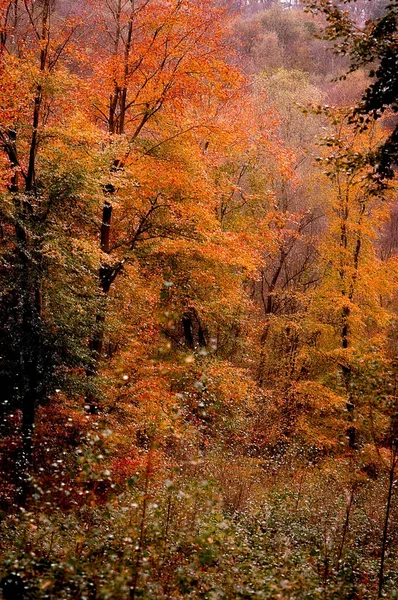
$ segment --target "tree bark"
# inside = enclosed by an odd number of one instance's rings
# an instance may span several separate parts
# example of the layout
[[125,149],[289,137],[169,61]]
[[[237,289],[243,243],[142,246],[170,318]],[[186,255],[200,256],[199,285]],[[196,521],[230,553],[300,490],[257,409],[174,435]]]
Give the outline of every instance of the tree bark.
[[[15,199],[18,215],[15,226],[16,243],[20,267],[20,288],[22,292],[20,302],[20,323],[21,327],[20,346],[20,360],[22,387],[21,398],[22,423],[21,428],[21,449],[16,470],[17,480],[17,498],[20,505],[25,507],[30,495],[30,484],[33,461],[33,438],[37,403],[43,391],[43,375],[40,371],[40,363],[42,359],[44,342],[42,326],[41,269],[41,260],[40,241],[30,239],[29,233],[33,224],[33,208],[29,196],[36,194],[36,181],[35,168],[38,143],[38,131],[40,122],[42,103],[42,85],[38,83],[34,100],[32,124],[32,135],[28,155],[28,167],[25,179],[25,193],[28,198],[23,200],[22,207],[18,206],[19,198]],[[40,53],[40,72],[44,73],[47,67],[49,32],[50,0],[44,0],[41,17]],[[16,167],[18,163],[16,140],[16,135],[11,134],[9,146],[13,152],[8,152],[12,167]],[[11,191],[18,192],[18,180],[16,172],[11,183]]]
[[[104,331],[107,308],[107,298],[112,284],[121,268],[111,266],[103,261],[99,270],[100,304],[96,318],[94,334],[89,344],[91,355],[90,363],[86,371],[88,379],[88,390],[86,394],[86,402],[89,412],[93,414],[98,413],[98,402],[97,395],[93,390],[92,382],[98,374],[99,366],[103,351]],[[135,11],[135,0],[131,0],[131,12],[128,24],[127,38],[125,42],[123,61],[123,83],[122,87],[115,79],[114,88],[110,98],[108,124],[108,130],[111,135],[120,135],[124,134],[128,87],[129,64],[133,30],[133,23]],[[109,198],[116,192],[113,184],[109,183],[104,187],[104,192],[107,197],[104,201],[102,216],[100,247],[103,253],[109,255],[111,251],[110,241],[112,220],[112,205]],[[121,20],[122,12],[122,5],[119,0],[115,14],[116,28],[114,51],[115,56],[117,56],[122,38]],[[121,161],[116,160],[111,170],[123,169],[123,165]]]
[[[86,394],[86,403],[91,414],[98,413],[98,402],[97,395],[93,390],[94,379],[98,374],[99,363],[102,356],[104,335],[105,318],[107,307],[107,296],[109,292],[112,281],[112,269],[107,265],[103,263],[100,267],[99,272],[99,285],[100,289],[99,308],[96,316],[95,329],[92,338],[89,343],[89,347],[91,354],[90,364],[87,368],[86,373],[88,380],[88,390]],[[100,246],[103,253],[110,254],[110,240],[112,217],[112,205],[108,200],[104,200],[101,229]],[[112,189],[109,187],[104,190],[107,193],[113,193],[114,189],[112,185]]]
[[398,449],[394,448],[393,453],[391,467],[389,474],[389,486],[388,490],[386,508],[382,538],[381,553],[379,576],[378,597],[379,598],[383,597],[382,596],[384,581],[384,572],[385,560],[387,544],[388,532],[388,528],[391,506],[392,495],[394,483],[395,475],[395,470],[397,465],[398,455]]

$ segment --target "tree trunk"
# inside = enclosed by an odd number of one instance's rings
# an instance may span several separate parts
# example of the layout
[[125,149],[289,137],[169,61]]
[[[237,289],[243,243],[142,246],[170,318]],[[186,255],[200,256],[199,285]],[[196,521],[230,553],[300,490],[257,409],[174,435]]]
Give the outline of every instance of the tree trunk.
[[339,571],[340,569],[340,565],[344,549],[347,534],[349,529],[350,517],[352,507],[354,498],[355,488],[354,484],[351,489],[350,496],[347,505],[346,509],[346,513],[342,536],[341,542],[339,548],[336,565],[336,570]]
[[[107,296],[115,277],[119,271],[103,261],[99,270],[99,285],[101,292],[99,311],[96,316],[95,330],[89,345],[91,353],[91,360],[86,372],[89,388],[86,394],[86,402],[90,413],[98,413],[98,407],[97,394],[91,389],[94,378],[98,376],[99,363],[102,357],[105,321],[107,309]],[[119,135],[124,134],[128,86],[127,81],[129,70],[129,61],[132,39],[135,4],[131,0],[132,10],[128,25],[127,39],[125,43],[124,56],[124,79],[122,88],[116,81],[110,98],[108,124],[108,130],[111,135]],[[112,216],[112,203],[106,198],[103,207],[100,245],[102,252],[108,255],[111,253],[110,240]],[[122,37],[121,32],[121,20],[122,6],[119,0],[115,14],[116,22],[116,30],[114,52],[117,56]],[[105,186],[104,192],[109,197],[115,193],[115,187],[110,183]],[[111,171],[124,168],[122,162],[116,160]]]
[[193,328],[192,319],[192,315],[189,313],[185,313],[182,317],[182,322],[184,334],[184,338],[187,346],[188,348],[193,349],[194,347]]
[[[107,296],[109,292],[112,281],[112,269],[107,265],[103,263],[100,267],[99,272],[99,283],[100,291],[99,308],[96,317],[95,328],[93,336],[89,343],[89,347],[91,354],[91,359],[86,371],[86,375],[88,379],[88,390],[86,394],[86,403],[91,414],[98,413],[98,401],[97,394],[92,390],[95,377],[97,377],[99,364],[102,356],[104,335],[105,318],[107,307]],[[112,216],[112,206],[106,199],[104,202],[101,229],[100,248],[105,254],[110,254],[110,240]],[[114,193],[114,188],[109,186],[105,190],[106,193]]]
[[397,464],[398,456],[398,450],[394,448],[393,453],[391,467],[389,474],[389,485],[387,497],[386,510],[385,515],[381,549],[381,557],[379,575],[378,598],[382,598],[382,593],[384,582],[384,571],[385,559],[387,544],[388,532],[388,528],[391,506],[392,495],[394,483],[395,473],[395,469]]
[[28,255],[26,248],[26,242],[24,242],[19,253],[22,265],[20,288],[24,289],[20,303],[21,327],[20,347],[21,387],[21,410],[22,414],[21,435],[21,449],[16,470],[18,504],[25,507],[30,494],[30,482],[33,463],[33,438],[35,423],[35,417],[37,404],[43,392],[42,374],[40,368],[43,351],[43,334],[41,320],[41,307],[40,278]]

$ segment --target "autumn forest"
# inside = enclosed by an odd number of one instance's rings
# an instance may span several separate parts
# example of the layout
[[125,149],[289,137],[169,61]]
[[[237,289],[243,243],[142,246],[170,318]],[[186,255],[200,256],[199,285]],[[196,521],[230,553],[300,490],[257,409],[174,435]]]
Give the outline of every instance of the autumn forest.
[[45,0],[0,0],[0,598],[7,600],[183,600],[360,600],[398,597],[398,206],[396,184],[398,153],[398,9],[397,0]]

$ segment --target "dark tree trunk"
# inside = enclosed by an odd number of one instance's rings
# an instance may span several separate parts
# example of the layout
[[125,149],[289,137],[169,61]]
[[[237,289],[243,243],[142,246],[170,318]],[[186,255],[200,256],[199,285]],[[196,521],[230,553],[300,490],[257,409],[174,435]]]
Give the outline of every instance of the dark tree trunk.
[[381,598],[382,596],[384,581],[384,569],[388,535],[388,527],[390,515],[392,497],[395,475],[395,470],[397,465],[398,457],[398,449],[394,448],[393,453],[391,466],[389,474],[389,486],[388,490],[386,508],[382,538],[381,553],[379,576],[378,597]]
[[[21,449],[16,471],[18,501],[21,506],[25,506],[30,495],[30,482],[33,463],[33,439],[37,404],[43,393],[43,376],[42,367],[44,335],[41,319],[41,308],[40,279],[35,267],[27,257],[26,245],[25,242],[20,250],[20,258],[22,263],[20,288],[25,287],[20,300],[21,329],[20,344],[21,396],[20,404],[22,416],[21,433]],[[36,260],[40,258],[36,254]]]
[[[91,413],[98,413],[98,401],[95,393],[90,385],[98,374],[99,364],[103,353],[105,320],[107,309],[107,298],[112,284],[122,267],[122,263],[115,266],[102,262],[99,271],[99,285],[101,292],[99,311],[96,316],[95,331],[89,345],[91,353],[91,361],[86,373],[89,380],[89,389],[86,395],[86,401]],[[129,65],[133,31],[133,22],[135,11],[135,3],[131,0],[132,11],[130,16],[124,50],[124,80],[121,87],[116,81],[110,98],[108,124],[108,130],[111,135],[124,135],[125,127],[128,87]],[[102,217],[100,247],[103,253],[109,255],[111,251],[110,241],[112,218],[112,205],[109,199],[116,191],[112,183],[108,183],[103,190],[107,198],[104,202]],[[121,27],[122,4],[119,0],[115,15],[117,24],[114,51],[116,56],[119,50],[119,46],[122,40]],[[123,162],[116,159],[110,171],[123,170]]]
[[[98,311],[96,317],[95,328],[93,336],[89,343],[89,347],[91,354],[90,364],[87,368],[86,373],[88,380],[88,390],[86,394],[86,402],[89,412],[93,414],[98,413],[98,401],[97,394],[92,390],[94,381],[98,374],[99,363],[101,359],[103,350],[104,334],[105,318],[107,306],[107,298],[113,279],[113,269],[104,263],[100,266],[99,273],[100,294]],[[112,214],[112,206],[108,200],[104,201],[101,229],[100,248],[106,254],[110,254],[110,241]],[[112,185],[108,184],[104,190],[105,193],[111,194],[115,191]]]
[[187,346],[191,349],[195,348],[194,347],[193,329],[192,316],[190,313],[185,313],[182,317],[182,323],[184,335],[185,342]]
[[199,346],[202,348],[206,347],[207,345],[204,331],[202,327],[200,322],[199,321],[198,328],[198,338]]
[[110,249],[110,235],[112,212],[112,206],[108,201],[104,201],[103,214],[101,229],[101,240],[100,242],[101,250],[109,255]]

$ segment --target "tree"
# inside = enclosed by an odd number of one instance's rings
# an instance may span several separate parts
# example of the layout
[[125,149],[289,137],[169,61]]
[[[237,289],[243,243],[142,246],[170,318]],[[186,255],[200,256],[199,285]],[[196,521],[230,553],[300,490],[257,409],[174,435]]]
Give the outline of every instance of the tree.
[[[398,43],[397,38],[398,6],[395,1],[388,3],[382,10],[382,15],[369,20],[359,26],[354,17],[337,3],[321,0],[320,2],[308,3],[309,9],[314,12],[323,14],[326,20],[324,39],[334,42],[334,53],[348,56],[350,63],[350,73],[364,67],[368,75],[373,81],[367,88],[362,98],[356,105],[351,114],[352,121],[360,129],[370,128],[374,120],[382,117],[387,111],[393,115],[398,112],[398,87],[397,70]],[[382,185],[394,176],[394,168],[397,164],[398,156],[398,127],[393,119],[389,126],[390,134],[378,147],[362,156],[374,169],[373,177],[377,185]]]
[[[147,2],[135,4],[109,4],[109,11],[101,10],[96,14],[101,27],[97,36],[102,40],[104,30],[112,32],[114,44],[102,53],[94,66],[95,74],[91,82],[95,95],[93,117],[106,131],[107,146],[104,155],[110,168],[104,175],[102,185],[105,194],[101,232],[102,265],[99,270],[99,307],[96,332],[91,341],[92,361],[88,370],[89,388],[93,387],[103,349],[105,318],[110,307],[107,299],[123,270],[149,248],[173,246],[168,240],[180,240],[181,247],[187,244],[203,253],[203,242],[207,238],[209,248],[223,246],[231,252],[233,236],[219,230],[228,227],[244,240],[242,219],[232,224],[235,203],[248,218],[254,194],[238,197],[239,183],[231,181],[241,168],[245,171],[245,185],[255,180],[255,169],[266,171],[264,158],[258,159],[260,143],[264,143],[264,155],[274,143],[276,164],[289,161],[273,141],[274,122],[271,116],[262,117],[257,127],[250,120],[250,109],[255,103],[244,87],[247,83],[239,72],[226,62],[225,33],[227,29],[226,12],[207,1],[158,4]],[[188,337],[191,306],[181,307]],[[95,393],[89,392],[88,405],[96,412]],[[252,260],[244,258],[245,249],[242,244],[241,260]],[[228,172],[234,160],[236,172]],[[223,211],[229,211],[228,226]],[[219,240],[211,245],[209,235]],[[248,243],[246,257],[252,252]],[[230,204],[222,206],[228,196]],[[249,133],[249,126],[257,131]],[[256,203],[260,205],[258,190]]]
[[[68,364],[78,365],[83,356],[74,336],[67,341],[67,312],[70,318],[76,308],[66,303],[64,312],[54,308],[61,300],[66,286],[70,285],[76,300],[76,272],[85,267],[86,257],[75,261],[73,274],[65,273],[63,260],[76,260],[77,252],[73,245],[80,235],[85,212],[89,213],[88,205],[82,207],[86,200],[87,182],[86,172],[85,137],[78,129],[79,114],[74,114],[73,99],[77,81],[65,65],[68,45],[74,36],[78,24],[74,16],[53,24],[53,3],[48,0],[42,2],[6,3],[3,14],[3,39],[1,71],[1,111],[0,144],[2,152],[2,191],[1,220],[3,230],[2,275],[2,378],[6,393],[2,410],[5,417],[17,409],[21,414],[21,442],[16,454],[15,470],[20,503],[24,503],[28,495],[33,452],[33,440],[36,410],[39,404],[47,401],[59,381],[60,371]],[[70,222],[63,218],[73,204],[74,219]],[[69,152],[70,164],[65,164],[64,157]],[[73,101],[64,101],[69,93]],[[72,318],[77,325],[80,318]]]
[[[198,145],[200,131],[204,132],[216,124],[217,114],[241,80],[236,71],[222,60],[224,11],[214,7],[210,1],[155,3],[150,1],[135,3],[112,2],[104,9],[97,10],[100,38],[103,30],[107,31],[113,41],[96,63],[92,83],[97,92],[94,104],[94,117],[105,125],[109,142],[110,175],[106,175],[103,188],[105,193],[101,231],[101,249],[104,260],[99,270],[100,282],[99,311],[97,317],[97,330],[91,342],[92,361],[88,371],[89,380],[96,376],[102,352],[107,298],[112,285],[127,263],[133,259],[136,248],[142,241],[172,236],[187,235],[175,220],[173,224],[168,219],[173,213],[173,202],[183,198],[186,193],[182,191],[177,173],[163,170],[172,168],[167,152],[174,140],[184,137]],[[126,205],[121,214],[120,227],[114,219],[112,198],[137,199],[137,187],[141,187],[142,194],[137,207]],[[89,391],[90,410],[96,411],[94,395]],[[172,158],[183,165],[188,154]],[[171,185],[171,178],[175,176],[176,186]],[[209,111],[202,111],[207,101]],[[157,170],[156,185],[152,175]],[[196,154],[201,146],[197,146],[192,151]],[[198,191],[203,185],[197,179]],[[162,225],[162,217],[167,223]]]
[[[374,351],[377,346],[384,343],[392,316],[387,307],[387,298],[391,298],[395,273],[395,268],[386,273],[384,265],[378,256],[375,241],[383,223],[388,219],[393,196],[386,193],[376,195],[369,190],[367,183],[368,165],[353,167],[356,156],[370,151],[383,140],[383,132],[376,127],[370,134],[357,131],[344,109],[325,109],[331,118],[332,132],[324,143],[333,150],[324,162],[331,184],[328,234],[320,251],[325,264],[325,269],[322,283],[313,306],[325,313],[326,321],[335,326],[336,342],[341,350],[335,354],[346,396],[348,421],[347,436],[350,449],[358,449],[360,433],[357,424],[361,420],[353,387],[352,380],[356,356]],[[359,340],[365,327],[368,332],[368,339],[365,344]],[[325,303],[329,295],[333,303],[326,309]],[[375,328],[374,341],[370,333]]]

